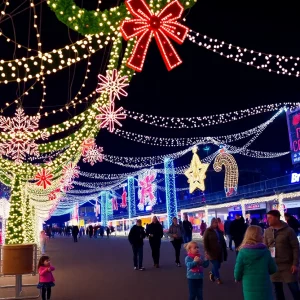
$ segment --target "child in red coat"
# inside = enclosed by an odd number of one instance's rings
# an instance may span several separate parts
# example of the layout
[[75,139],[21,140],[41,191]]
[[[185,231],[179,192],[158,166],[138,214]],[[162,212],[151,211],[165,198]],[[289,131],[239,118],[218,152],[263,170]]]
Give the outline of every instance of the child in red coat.
[[38,288],[42,290],[42,300],[49,300],[51,296],[51,289],[54,285],[55,287],[54,281],[55,281],[54,277],[52,273],[55,269],[54,267],[50,265],[50,258],[47,256],[42,256],[39,261],[38,267],[39,277],[39,283],[37,287]]

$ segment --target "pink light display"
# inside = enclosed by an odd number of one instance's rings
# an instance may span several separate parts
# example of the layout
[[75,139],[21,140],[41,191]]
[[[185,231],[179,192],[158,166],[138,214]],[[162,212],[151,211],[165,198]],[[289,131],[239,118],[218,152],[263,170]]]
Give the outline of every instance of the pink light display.
[[111,199],[112,203],[112,208],[115,212],[116,211],[118,210],[118,204],[117,199],[118,198],[114,197]]
[[127,193],[125,188],[123,188],[122,199],[122,201],[120,205],[122,208],[126,208],[127,206]]
[[189,30],[187,27],[177,22],[178,19],[181,18],[184,9],[180,2],[176,0],[169,3],[157,14],[152,13],[147,3],[143,0],[127,0],[125,3],[128,10],[135,18],[130,20],[123,20],[120,27],[124,39],[127,40],[138,37],[131,56],[128,61],[127,66],[141,73],[144,63],[151,39],[154,35],[157,44],[166,66],[169,71],[182,63],[169,38],[170,38],[179,44],[183,43]]
[[157,187],[156,183],[154,182],[157,174],[155,170],[147,170],[146,172],[140,175],[138,180],[139,190],[138,194],[140,202],[139,202],[138,206],[139,210],[144,210],[145,206],[149,205],[149,206],[153,207],[156,203],[156,198],[155,194]]
[[116,124],[122,128],[122,124],[118,121],[126,119],[126,115],[123,111],[123,107],[121,107],[115,110],[115,106],[114,102],[109,102],[108,106],[102,107],[98,107],[98,111],[99,110],[101,114],[97,115],[96,118],[100,123],[100,128],[103,127],[103,128],[107,127],[110,132],[113,132],[115,129],[115,124]]
[[128,93],[123,89],[129,85],[128,80],[128,76],[122,76],[121,78],[116,69],[112,70],[114,71],[107,70],[106,75],[107,76],[104,76],[100,74],[98,75],[99,83],[98,82],[99,88],[95,89],[97,90],[95,91],[99,93],[106,92],[110,95],[110,101],[114,101],[116,97],[120,100],[120,96],[127,97]]

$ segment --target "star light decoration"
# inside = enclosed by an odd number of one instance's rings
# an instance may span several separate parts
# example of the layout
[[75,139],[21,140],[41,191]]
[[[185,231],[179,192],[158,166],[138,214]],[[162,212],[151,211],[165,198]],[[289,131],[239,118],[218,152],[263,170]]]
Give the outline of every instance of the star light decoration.
[[117,70],[114,69],[111,76],[108,70],[105,78],[103,75],[97,75],[101,82],[99,83],[100,87],[96,91],[100,93],[105,92],[109,94],[109,105],[102,107],[98,107],[100,114],[95,117],[99,122],[99,127],[106,128],[112,133],[115,129],[115,123],[122,128],[122,124],[118,121],[126,119],[126,115],[123,111],[125,110],[121,107],[115,110],[115,103],[114,101],[116,97],[120,100],[120,95],[125,97],[129,94],[123,88],[129,85],[124,83],[129,80],[127,76],[120,77]]
[[188,183],[190,184],[189,191],[192,194],[197,188],[204,192],[205,188],[205,184],[204,181],[206,177],[206,172],[208,168],[209,164],[202,163],[197,153],[198,149],[196,146],[192,149],[193,155],[193,157],[189,168],[185,171],[185,175],[188,179]]
[[35,179],[38,180],[36,183],[37,186],[41,186],[45,189],[52,184],[51,182],[53,178],[53,174],[48,170],[44,168],[43,168],[36,174]]
[[[16,110],[15,116],[13,118],[0,116],[0,127],[5,133],[6,131],[8,137],[6,141],[0,143],[0,154],[8,157],[15,161],[18,164],[22,163],[25,159],[26,155],[30,155],[39,156],[38,146],[32,138],[30,134],[34,132],[38,129],[38,125],[40,118],[39,116],[31,116],[25,115],[24,111],[21,107]],[[49,135],[45,132],[42,132],[40,138],[47,139]]]
[[103,160],[103,156],[102,151],[103,153],[103,148],[101,147],[97,147],[97,145],[93,145],[92,147],[88,148],[88,149],[83,156],[83,162],[86,163],[90,163],[91,166],[98,162],[102,162]]
[[137,37],[137,41],[130,57],[126,65],[138,72],[142,71],[145,59],[151,40],[154,35],[157,44],[166,66],[169,71],[182,63],[182,62],[170,41],[170,38],[179,44],[183,43],[188,33],[189,29],[176,21],[181,18],[184,8],[178,0],[168,3],[161,11],[154,13],[150,10],[149,5],[143,0],[127,0],[125,4],[131,15],[135,17],[134,19],[124,20],[121,24],[120,29],[124,39],[127,40]]
[[116,69],[112,70],[114,71],[107,70],[106,72],[106,76],[104,76],[100,74],[98,75],[99,83],[98,82],[99,88],[95,89],[97,93],[107,92],[110,96],[111,101],[114,101],[116,97],[120,100],[120,95],[124,97],[128,97],[128,93],[123,89],[129,85],[128,80],[128,76],[122,76],[121,78]]

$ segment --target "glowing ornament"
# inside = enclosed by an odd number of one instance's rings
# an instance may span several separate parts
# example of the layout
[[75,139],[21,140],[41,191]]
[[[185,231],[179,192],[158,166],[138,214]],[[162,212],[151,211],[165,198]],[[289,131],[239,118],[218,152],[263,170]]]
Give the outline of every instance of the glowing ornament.
[[51,185],[51,181],[53,178],[53,174],[48,171],[48,170],[43,168],[36,174],[35,179],[38,180],[36,183],[37,186],[41,186],[45,189],[49,186]]
[[97,216],[100,215],[100,205],[99,204],[95,204],[94,208],[95,216],[95,217],[99,217]]
[[134,48],[132,54],[127,63],[128,66],[136,71],[141,72],[142,70],[151,39],[154,36],[159,49],[168,70],[171,70],[182,63],[182,62],[170,41],[170,38],[179,44],[182,44],[186,37],[189,29],[176,21],[182,16],[184,9],[178,0],[169,3],[159,12],[155,14],[152,13],[147,3],[143,0],[127,0],[125,3],[129,12],[136,18],[129,20],[124,20],[121,24],[121,32],[125,40],[127,40],[138,37]]
[[103,160],[103,156],[102,151],[103,153],[103,148],[101,147],[97,147],[97,145],[93,145],[95,146],[90,147],[83,156],[84,157],[83,160],[84,163],[90,163],[91,166],[98,162],[102,162]]
[[107,127],[110,132],[113,132],[115,129],[115,123],[121,127],[122,127],[122,124],[118,121],[126,119],[126,115],[123,111],[123,107],[121,107],[116,110],[115,111],[115,106],[114,102],[110,102],[107,106],[98,108],[101,114],[97,115],[96,119],[100,121],[100,128],[103,127],[103,128]]
[[115,68],[113,71],[107,70],[106,73],[106,77],[100,74],[98,75],[99,83],[99,88],[95,89],[97,90],[95,91],[99,93],[106,92],[110,95],[110,101],[114,101],[116,96],[120,101],[120,96],[128,97],[128,93],[123,89],[129,85],[128,80],[128,76],[124,76],[120,77],[117,70]]
[[156,183],[154,182],[157,174],[155,170],[148,170],[148,171],[140,175],[139,178],[138,183],[139,187],[139,191],[138,193],[140,201],[138,205],[139,210],[144,210],[144,207],[148,205],[152,207],[156,204],[156,198],[155,194],[157,187]]
[[[0,128],[5,132],[7,132],[8,138],[7,140],[0,144],[0,154],[4,155],[12,159],[17,163],[21,163],[26,158],[26,154],[38,156],[39,154],[38,150],[38,146],[35,142],[30,136],[30,134],[38,129],[39,116],[27,116],[22,108],[17,108],[14,118],[0,116]],[[47,138],[43,132],[42,137],[43,139]]]
[[118,210],[118,204],[117,199],[118,198],[114,197],[111,199],[112,205],[112,209],[116,211]]
[[208,168],[209,164],[205,164],[201,163],[200,159],[197,153],[198,148],[195,146],[192,150],[194,154],[189,168],[185,171],[185,175],[188,179],[188,183],[190,184],[189,193],[193,193],[197,188],[203,191],[205,190],[205,185],[204,181],[206,177],[206,172]]
[[68,165],[64,166],[62,172],[63,172],[63,176],[60,182],[61,184],[61,191],[66,192],[74,188],[73,184],[72,184],[75,178],[79,178],[79,169],[80,169],[77,165],[72,162],[71,161]]
[[125,188],[124,187],[123,192],[121,197],[122,199],[122,201],[120,205],[122,208],[126,208],[127,206],[127,193]]
[[85,155],[88,150],[95,145],[95,139],[93,138],[88,138],[84,140],[81,145],[82,150],[81,151],[82,155]]
[[238,182],[239,171],[238,173],[238,167],[236,162],[233,156],[229,154],[224,148],[219,150],[219,154],[216,157],[214,162],[213,167],[216,172],[220,172],[222,170],[222,166],[226,167],[225,168],[224,190],[225,190],[226,197],[234,196],[237,192]]
[[55,200],[57,197],[57,193],[61,192],[60,191],[59,187],[58,189],[54,190],[49,193],[48,198],[50,201]]

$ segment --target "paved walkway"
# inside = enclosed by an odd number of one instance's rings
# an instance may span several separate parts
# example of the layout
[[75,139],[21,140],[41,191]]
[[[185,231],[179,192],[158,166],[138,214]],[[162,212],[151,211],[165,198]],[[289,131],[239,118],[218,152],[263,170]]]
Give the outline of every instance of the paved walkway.
[[[146,271],[133,271],[131,248],[126,238],[114,238],[92,239],[84,238],[75,244],[70,238],[63,238],[51,239],[48,245],[47,253],[51,258],[52,263],[57,269],[54,273],[56,280],[56,285],[53,289],[52,300],[154,300],[169,300],[173,299],[184,300],[188,299],[188,292],[184,266],[180,268],[176,267],[174,261],[174,252],[171,244],[167,241],[162,243],[161,254],[161,269],[153,269],[149,243],[145,240],[144,253],[144,264]],[[225,297],[235,300],[243,300],[241,285],[234,283],[233,274],[233,269],[235,257],[234,253],[230,252],[228,262],[222,265],[221,273],[224,283],[220,287],[208,281],[208,269],[205,270],[204,295],[204,300],[218,300]],[[12,290],[0,289],[0,298],[14,295]],[[23,295],[37,293],[37,288],[26,288]],[[0,278],[0,286],[12,282],[12,278]],[[24,283],[37,282],[37,277],[24,277]],[[182,251],[182,262],[184,262],[184,251]],[[288,294],[287,300],[291,299]]]

